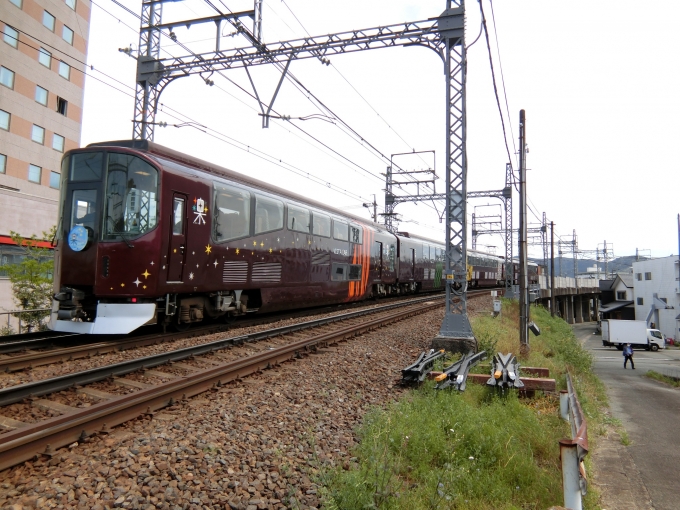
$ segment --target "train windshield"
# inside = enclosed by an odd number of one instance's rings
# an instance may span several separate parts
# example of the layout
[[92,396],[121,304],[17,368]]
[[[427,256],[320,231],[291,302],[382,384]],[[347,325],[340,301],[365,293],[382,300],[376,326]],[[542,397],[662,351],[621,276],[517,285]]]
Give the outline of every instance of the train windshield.
[[156,226],[158,214],[158,171],[152,166],[141,159],[131,155],[119,153],[108,153],[104,215],[104,221],[102,231],[102,240],[111,240],[144,234]]

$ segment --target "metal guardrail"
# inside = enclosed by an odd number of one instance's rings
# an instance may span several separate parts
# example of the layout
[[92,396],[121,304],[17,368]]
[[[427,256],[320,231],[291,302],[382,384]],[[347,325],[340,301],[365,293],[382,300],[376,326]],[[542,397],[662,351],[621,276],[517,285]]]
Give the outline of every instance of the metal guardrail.
[[[0,312],[0,316],[7,315],[7,329],[11,328],[10,320],[12,316],[18,316],[19,322],[18,329],[19,329],[18,333],[21,334],[22,332],[22,328],[21,324],[22,320],[21,318],[22,314],[25,314],[39,312],[50,312],[52,308],[44,308],[42,309],[34,309],[16,310],[10,311]],[[48,313],[46,316],[50,315]]]
[[582,510],[582,496],[587,493],[587,479],[583,460],[588,452],[588,443],[587,424],[570,376],[567,373],[567,389],[560,392],[560,417],[571,424],[571,439],[563,439],[559,441],[563,480],[564,506],[572,510]]

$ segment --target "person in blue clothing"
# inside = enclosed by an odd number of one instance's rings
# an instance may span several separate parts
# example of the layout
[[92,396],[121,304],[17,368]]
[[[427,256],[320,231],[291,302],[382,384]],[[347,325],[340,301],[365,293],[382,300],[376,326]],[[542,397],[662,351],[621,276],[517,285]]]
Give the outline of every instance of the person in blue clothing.
[[624,369],[628,368],[627,367],[627,362],[630,361],[632,369],[636,369],[635,368],[633,360],[633,350],[630,343],[629,343],[624,346],[623,350],[624,362]]

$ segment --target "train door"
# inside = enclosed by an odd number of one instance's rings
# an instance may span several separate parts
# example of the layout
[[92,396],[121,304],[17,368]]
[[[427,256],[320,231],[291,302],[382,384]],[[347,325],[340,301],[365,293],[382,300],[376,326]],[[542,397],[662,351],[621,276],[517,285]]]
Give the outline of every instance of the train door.
[[168,283],[182,282],[183,270],[185,263],[186,252],[187,206],[187,196],[176,192],[173,195],[171,224],[170,242],[168,258],[167,279]]
[[411,253],[411,278],[415,280],[416,274],[415,276],[416,261],[416,257],[415,250],[416,249],[412,248],[410,249]]

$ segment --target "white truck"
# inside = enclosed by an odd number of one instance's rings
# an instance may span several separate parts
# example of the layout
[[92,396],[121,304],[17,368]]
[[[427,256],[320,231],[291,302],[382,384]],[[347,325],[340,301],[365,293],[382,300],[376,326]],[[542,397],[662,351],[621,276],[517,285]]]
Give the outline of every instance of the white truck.
[[633,348],[638,348],[643,347],[649,350],[655,351],[665,348],[665,340],[663,335],[659,330],[648,328],[646,321],[640,320],[621,320],[607,319],[601,321],[602,341],[604,346],[614,346],[621,351],[625,343],[630,343]]

